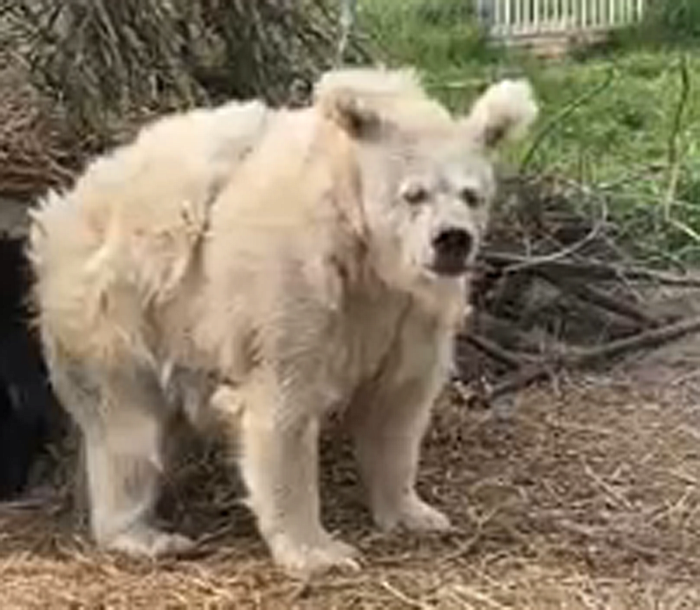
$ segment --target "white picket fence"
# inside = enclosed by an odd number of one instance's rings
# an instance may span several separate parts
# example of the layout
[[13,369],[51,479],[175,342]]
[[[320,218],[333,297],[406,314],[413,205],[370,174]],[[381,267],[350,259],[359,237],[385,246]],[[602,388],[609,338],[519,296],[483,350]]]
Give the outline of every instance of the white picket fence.
[[565,35],[571,33],[605,31],[632,24],[641,18],[648,0],[476,0],[478,13],[484,24],[495,37],[508,39],[527,38],[555,34]]

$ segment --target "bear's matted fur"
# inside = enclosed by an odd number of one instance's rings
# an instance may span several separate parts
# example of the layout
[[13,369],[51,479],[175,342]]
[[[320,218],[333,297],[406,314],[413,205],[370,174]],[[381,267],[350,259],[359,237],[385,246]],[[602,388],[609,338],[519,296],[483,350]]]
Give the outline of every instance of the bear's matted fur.
[[167,116],[144,129],[135,141],[93,162],[70,193],[50,193],[33,213],[31,244],[39,325],[54,387],[83,432],[94,537],[104,547],[153,556],[187,549],[191,541],[156,529],[151,521],[168,419],[179,409],[197,422],[214,413],[229,420],[252,512],[275,560],[287,570],[306,573],[336,565],[354,565],[355,550],[324,531],[319,513],[317,447],[320,422],[328,412],[343,413],[355,442],[358,462],[375,522],[384,529],[441,530],[449,527],[448,518],[422,500],[414,490],[420,445],[434,399],[444,381],[451,356],[451,337],[464,309],[469,272],[484,231],[495,186],[489,153],[502,139],[528,126],[538,111],[527,82],[506,80],[485,91],[465,118],[455,118],[426,95],[411,70],[355,69],[328,72],[317,83],[313,105],[299,110],[273,110],[255,101]]

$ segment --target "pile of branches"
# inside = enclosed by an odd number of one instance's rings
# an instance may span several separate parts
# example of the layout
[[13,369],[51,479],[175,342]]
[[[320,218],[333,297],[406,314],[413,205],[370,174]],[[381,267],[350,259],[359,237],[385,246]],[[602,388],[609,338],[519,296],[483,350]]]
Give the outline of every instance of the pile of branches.
[[[14,85],[0,81],[0,148],[1,154],[0,195],[34,197],[48,184],[63,183],[84,157],[131,136],[135,128],[154,113],[212,103],[228,98],[264,97],[270,104],[288,103],[307,94],[317,74],[335,62],[341,25],[336,3],[325,0],[158,0],[0,0],[0,66],[22,80],[31,97],[17,100]],[[348,56],[362,53],[353,44]]]
[[[684,291],[700,289],[700,275],[682,269],[672,273],[635,260],[634,245],[608,213],[608,200],[605,192],[559,177],[521,175],[503,180],[503,199],[490,240],[483,250],[473,294],[473,313],[467,330],[458,338],[456,354],[458,394],[473,404],[485,404],[537,381],[554,378],[563,370],[604,365],[635,350],[650,349],[700,330],[700,318],[688,304]],[[651,298],[663,286],[675,297],[667,300]]]

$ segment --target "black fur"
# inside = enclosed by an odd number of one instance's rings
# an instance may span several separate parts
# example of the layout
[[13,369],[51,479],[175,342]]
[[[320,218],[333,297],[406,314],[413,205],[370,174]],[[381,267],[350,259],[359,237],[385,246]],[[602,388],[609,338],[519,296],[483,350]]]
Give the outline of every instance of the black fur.
[[28,322],[27,297],[31,278],[22,240],[0,236],[0,500],[12,498],[26,488],[30,471],[40,453],[59,426],[59,408],[47,380],[46,371],[38,341]]

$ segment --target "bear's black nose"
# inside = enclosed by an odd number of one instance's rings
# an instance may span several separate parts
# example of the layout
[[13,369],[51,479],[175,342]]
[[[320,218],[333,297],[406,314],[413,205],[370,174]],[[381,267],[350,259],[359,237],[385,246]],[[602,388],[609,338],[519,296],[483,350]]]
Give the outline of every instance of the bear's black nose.
[[438,257],[463,261],[470,254],[473,242],[472,237],[469,232],[463,229],[455,228],[447,228],[440,231],[433,239],[433,247]]
[[464,229],[452,227],[448,227],[439,231],[432,240],[432,244],[434,253],[432,270],[440,275],[449,276],[456,276],[466,272],[467,260],[471,253],[474,246],[474,239],[471,233]]

